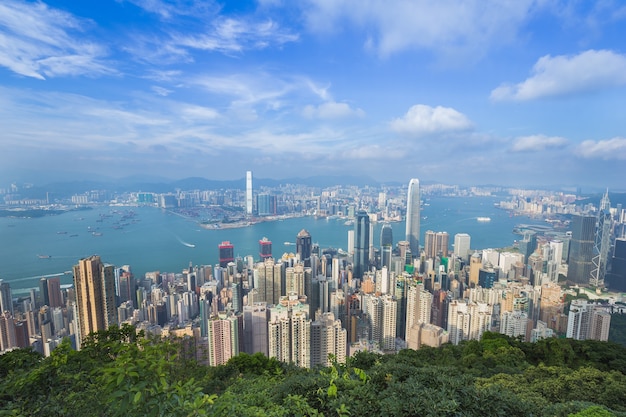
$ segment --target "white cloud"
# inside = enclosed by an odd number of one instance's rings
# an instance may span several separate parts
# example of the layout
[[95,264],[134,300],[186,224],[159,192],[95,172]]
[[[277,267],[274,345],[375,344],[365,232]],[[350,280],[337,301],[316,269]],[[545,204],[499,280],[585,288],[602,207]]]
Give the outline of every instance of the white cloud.
[[180,46],[203,50],[209,50],[227,53],[240,52],[246,49],[263,49],[271,45],[280,45],[298,40],[299,36],[280,27],[276,22],[269,20],[258,22],[248,19],[240,19],[227,18],[215,20],[208,33],[196,35],[172,35],[173,43]]
[[543,135],[532,135],[530,136],[520,137],[516,139],[512,147],[512,151],[517,152],[533,152],[542,151],[549,149],[562,148],[567,144],[567,140],[562,137],[551,137]]
[[421,104],[418,104],[411,107],[403,117],[395,119],[391,122],[391,128],[396,132],[413,136],[422,136],[430,134],[466,131],[472,129],[473,125],[471,121],[463,114],[452,108],[439,106],[433,107]]
[[610,160],[626,160],[626,138],[616,137],[611,139],[598,141],[590,140],[584,141],[576,148],[576,153],[584,158]]
[[167,96],[173,92],[172,90],[167,89],[163,87],[157,86],[152,86],[151,89],[153,91],[157,94],[164,97]]
[[304,108],[303,115],[308,118],[315,119],[335,119],[355,117],[361,118],[365,116],[365,112],[359,108],[354,109],[350,107],[350,105],[346,103],[341,103],[330,101],[317,106],[309,105]]
[[388,55],[407,49],[422,48],[447,53],[463,53],[469,56],[485,53],[489,46],[506,42],[514,38],[517,30],[543,2],[539,0],[436,0],[397,1],[392,3],[384,0],[309,0],[305,12],[305,17],[310,28],[318,32],[336,31],[340,27],[344,27],[346,22],[363,29],[367,36],[366,43],[382,55]]
[[100,45],[86,40],[82,34],[84,26],[90,26],[92,22],[79,19],[70,14],[60,10],[51,8],[40,2],[22,2],[6,0],[0,4],[0,65],[5,67],[18,74],[44,80],[44,75],[49,77],[87,74],[91,75],[112,74],[117,72],[100,59],[106,55],[106,50]]
[[533,67],[532,76],[520,83],[513,85],[502,85],[491,92],[491,100],[530,100],[544,97],[557,96],[583,92],[599,90],[626,84],[626,56],[607,50],[588,50],[577,55],[571,56],[553,56],[548,55],[541,57]]
[[219,113],[214,109],[206,107],[198,106],[191,106],[191,105],[182,109],[182,113],[183,117],[193,120],[199,121],[206,121],[215,119],[219,117]]

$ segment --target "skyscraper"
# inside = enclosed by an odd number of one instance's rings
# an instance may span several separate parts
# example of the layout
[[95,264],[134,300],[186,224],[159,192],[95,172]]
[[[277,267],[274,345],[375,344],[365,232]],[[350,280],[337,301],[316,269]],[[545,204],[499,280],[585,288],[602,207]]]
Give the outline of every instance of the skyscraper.
[[612,265],[611,274],[608,275],[607,279],[609,286],[612,290],[626,291],[626,239],[623,238],[615,239],[615,246],[612,261]]
[[252,181],[252,171],[247,171],[246,174],[246,213],[248,216],[252,215],[253,209],[253,204]]
[[385,222],[382,227],[380,236],[381,254],[381,267],[386,266],[389,271],[391,268],[391,260],[393,245],[393,234],[391,226],[389,223]]
[[454,251],[455,255],[465,261],[467,261],[469,253],[470,248],[470,244],[471,238],[469,234],[465,233],[459,233],[454,235]]
[[411,253],[415,256],[419,256],[420,222],[420,198],[419,179],[411,179],[408,188],[406,218],[406,239],[409,243],[411,249]]
[[115,283],[114,266],[103,264],[99,256],[94,255],[88,258],[81,259],[78,264],[73,267],[74,277],[74,282],[77,310],[78,328],[79,332],[78,337],[79,347],[85,337],[91,333],[103,330],[116,323]]
[[572,237],[570,245],[570,251],[568,263],[568,269],[567,280],[579,284],[588,284],[591,277],[594,241],[594,235],[596,224],[596,217],[584,215],[574,215],[572,219]]
[[610,203],[607,190],[602,199],[600,205],[597,218],[597,223],[592,263],[593,265],[591,273],[590,284],[595,287],[603,287],[604,283],[611,243],[612,217],[610,213]]
[[0,281],[0,314],[8,310],[12,316],[14,312],[13,308],[12,293],[9,282],[4,282],[1,278]]
[[234,261],[234,246],[230,241],[225,241],[218,245],[219,253],[219,265],[223,268],[227,267],[228,263]]
[[370,235],[369,214],[365,211],[362,210],[356,213],[355,228],[355,242],[354,265],[354,277],[358,278],[362,278],[364,273],[368,270],[369,258]]
[[260,259],[263,260],[267,258],[271,258],[272,256],[272,243],[267,237],[263,237],[259,242],[259,251]]
[[296,238],[296,253],[299,259],[298,260],[304,263],[307,267],[311,266],[310,256],[311,257],[312,242],[310,233],[306,230],[302,229],[298,234]]

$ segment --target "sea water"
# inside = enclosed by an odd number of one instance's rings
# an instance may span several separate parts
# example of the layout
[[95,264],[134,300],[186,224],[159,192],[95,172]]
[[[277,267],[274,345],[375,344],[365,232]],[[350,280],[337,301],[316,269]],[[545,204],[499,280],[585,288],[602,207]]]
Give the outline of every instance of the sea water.
[[[36,218],[0,218],[0,278],[11,284],[14,293],[37,286],[42,276],[60,275],[62,284],[72,283],[72,267],[79,259],[98,254],[103,261],[117,266],[130,265],[135,275],[140,276],[150,271],[178,272],[190,265],[215,265],[218,261],[218,245],[223,241],[230,241],[234,246],[235,256],[253,255],[256,260],[259,256],[259,240],[265,237],[272,241],[272,251],[275,258],[286,252],[295,252],[296,235],[304,228],[310,232],[313,242],[324,248],[330,247],[347,250],[347,235],[354,225],[346,225],[346,219],[317,219],[311,216],[263,222],[240,228],[207,230],[198,224],[197,220],[186,218],[165,210],[149,207],[102,207],[81,211],[72,211],[59,215]],[[422,245],[425,230],[445,231],[450,234],[451,251],[455,233],[469,233],[472,249],[497,248],[511,246],[518,237],[511,232],[517,223],[541,223],[540,219],[513,216],[493,205],[499,200],[494,197],[439,197],[426,200],[421,212],[421,229]],[[405,222],[391,223],[395,243],[405,238]],[[382,223],[378,221],[374,228],[373,244],[378,248]],[[478,222],[477,217],[489,217],[492,221]]]

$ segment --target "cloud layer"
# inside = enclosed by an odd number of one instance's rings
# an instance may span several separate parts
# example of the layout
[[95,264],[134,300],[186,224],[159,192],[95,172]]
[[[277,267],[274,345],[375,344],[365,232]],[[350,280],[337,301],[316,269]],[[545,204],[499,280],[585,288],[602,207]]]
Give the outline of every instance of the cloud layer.
[[491,98],[496,101],[507,100],[532,100],[546,97],[563,96],[577,93],[601,90],[626,84],[626,56],[607,50],[589,50],[573,56],[553,56],[548,55],[541,57],[533,67],[531,77],[520,83],[513,85],[503,84],[491,92]]

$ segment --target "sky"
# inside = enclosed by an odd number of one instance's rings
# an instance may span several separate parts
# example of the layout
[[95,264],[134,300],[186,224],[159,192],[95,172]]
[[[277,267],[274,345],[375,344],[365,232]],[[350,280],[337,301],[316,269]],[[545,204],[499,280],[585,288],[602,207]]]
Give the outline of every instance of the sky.
[[140,177],[238,179],[251,169],[256,177],[277,179],[323,175],[364,175],[378,182],[419,180],[468,185],[489,184],[524,186],[591,186],[626,191],[626,4],[619,0],[283,0],[227,1],[161,0],[35,1],[1,0],[0,5],[0,182],[26,180],[42,182],[63,179]]

